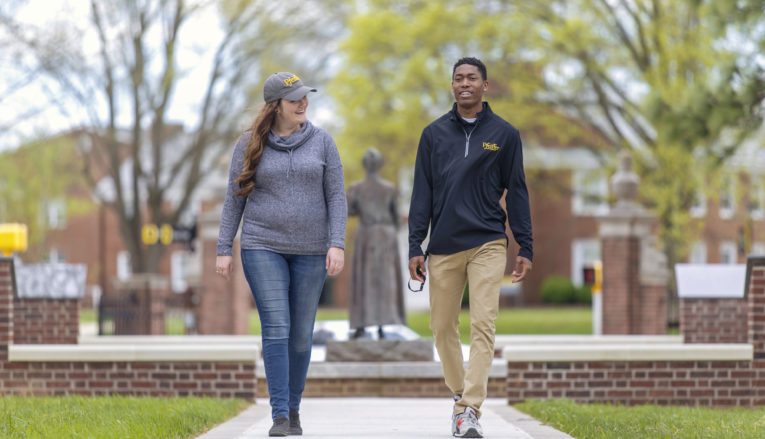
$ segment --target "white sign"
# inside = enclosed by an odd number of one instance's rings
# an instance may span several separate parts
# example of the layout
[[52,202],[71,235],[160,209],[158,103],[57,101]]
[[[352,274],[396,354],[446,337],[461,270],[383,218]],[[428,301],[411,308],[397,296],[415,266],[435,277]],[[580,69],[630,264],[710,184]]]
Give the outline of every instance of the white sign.
[[675,268],[678,293],[679,298],[745,298],[746,264],[676,264]]
[[19,298],[35,299],[40,298],[65,299],[78,299],[83,297],[85,292],[87,267],[83,264],[71,264],[54,263],[50,264],[37,264],[23,265],[19,264],[15,267],[17,294]]

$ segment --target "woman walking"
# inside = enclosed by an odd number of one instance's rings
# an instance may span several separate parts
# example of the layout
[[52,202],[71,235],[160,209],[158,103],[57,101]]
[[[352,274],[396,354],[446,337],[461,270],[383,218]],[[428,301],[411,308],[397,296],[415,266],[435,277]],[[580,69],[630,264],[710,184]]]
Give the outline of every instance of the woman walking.
[[303,84],[299,77],[291,73],[283,72],[270,75],[264,86],[264,104],[251,127],[237,140],[229,171],[229,182],[222,213],[217,249],[216,272],[227,279],[232,270],[232,244],[241,221],[241,256],[244,273],[255,300],[262,327],[263,355],[273,420],[269,436],[301,435],[299,409],[311,356],[312,334],[319,299],[326,277],[339,274],[344,264],[344,240],[347,209],[341,162],[334,141],[326,131],[311,124],[306,115],[308,104],[307,94],[316,90]]

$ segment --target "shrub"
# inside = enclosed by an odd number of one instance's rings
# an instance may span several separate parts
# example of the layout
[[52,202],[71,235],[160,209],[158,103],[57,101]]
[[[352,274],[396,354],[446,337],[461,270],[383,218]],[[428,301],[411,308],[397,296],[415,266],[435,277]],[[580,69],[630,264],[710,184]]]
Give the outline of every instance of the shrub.
[[576,303],[583,304],[592,304],[592,291],[590,285],[582,285],[575,288],[575,299]]
[[544,280],[541,289],[541,298],[544,303],[559,304],[573,303],[575,301],[576,295],[575,287],[569,278],[561,276],[550,276]]

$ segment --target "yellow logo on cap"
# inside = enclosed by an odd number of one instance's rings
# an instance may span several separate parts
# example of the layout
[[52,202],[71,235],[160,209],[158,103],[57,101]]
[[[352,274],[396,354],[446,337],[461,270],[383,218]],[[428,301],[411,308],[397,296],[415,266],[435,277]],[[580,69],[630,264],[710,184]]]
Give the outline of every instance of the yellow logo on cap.
[[301,80],[300,79],[297,75],[293,75],[293,76],[283,80],[284,85],[290,87],[296,82]]
[[499,146],[497,144],[493,143],[483,142],[483,149],[486,150],[493,151],[497,151],[499,150]]

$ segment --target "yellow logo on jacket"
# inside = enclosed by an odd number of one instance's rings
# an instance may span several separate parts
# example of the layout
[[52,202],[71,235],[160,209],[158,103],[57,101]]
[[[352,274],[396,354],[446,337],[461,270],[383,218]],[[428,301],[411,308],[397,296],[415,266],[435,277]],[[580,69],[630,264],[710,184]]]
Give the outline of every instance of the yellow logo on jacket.
[[283,80],[284,85],[290,87],[296,82],[300,80],[300,79],[297,75],[293,75],[293,76]]
[[483,148],[484,150],[493,151],[495,152],[499,150],[500,149],[498,145],[495,143],[483,142]]

